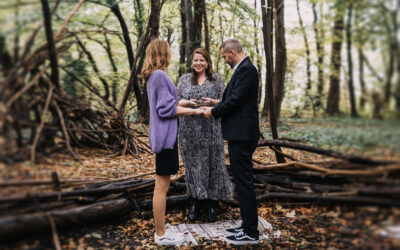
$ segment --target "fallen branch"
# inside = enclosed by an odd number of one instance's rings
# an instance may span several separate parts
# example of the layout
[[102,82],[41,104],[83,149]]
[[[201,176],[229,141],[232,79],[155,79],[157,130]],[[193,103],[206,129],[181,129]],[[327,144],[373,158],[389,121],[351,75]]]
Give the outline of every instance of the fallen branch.
[[[34,235],[39,233],[43,233],[50,230],[51,226],[48,215],[52,217],[54,222],[58,227],[63,228],[76,225],[85,225],[102,221],[117,219],[128,214],[131,209],[135,209],[127,198],[121,198],[119,199],[106,201],[69,209],[57,210],[45,213],[36,213],[19,216],[13,216],[0,219],[0,241],[7,242],[20,239],[28,235]],[[167,197],[167,208],[170,209],[183,204],[187,201],[188,197],[187,195],[177,195],[179,196]],[[148,210],[152,208],[152,199],[148,200],[137,202],[141,210]]]
[[252,167],[256,170],[271,170],[285,168],[290,167],[312,169],[326,174],[327,175],[356,175],[367,176],[386,175],[389,173],[400,170],[400,164],[387,166],[380,166],[373,169],[357,170],[330,169],[322,167],[315,165],[305,163],[296,161],[292,162],[272,165],[260,166]]
[[400,162],[382,161],[378,161],[367,158],[352,155],[348,155],[330,150],[328,150],[302,144],[294,143],[277,139],[265,139],[258,142],[258,147],[267,146],[273,146],[289,148],[301,150],[314,153],[342,159],[355,163],[360,163],[370,165],[387,165],[391,164],[400,163]]

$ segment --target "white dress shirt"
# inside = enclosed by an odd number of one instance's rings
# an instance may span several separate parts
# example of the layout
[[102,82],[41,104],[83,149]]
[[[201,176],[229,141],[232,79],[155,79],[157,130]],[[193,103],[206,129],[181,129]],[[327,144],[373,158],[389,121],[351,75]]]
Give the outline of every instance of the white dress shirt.
[[236,71],[236,70],[242,61],[248,57],[244,57],[243,59],[236,64],[233,68],[234,71]]

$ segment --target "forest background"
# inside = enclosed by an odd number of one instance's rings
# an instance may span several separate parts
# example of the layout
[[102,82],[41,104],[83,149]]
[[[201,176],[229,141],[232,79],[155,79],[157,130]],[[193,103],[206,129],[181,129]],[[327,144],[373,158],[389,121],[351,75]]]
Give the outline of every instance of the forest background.
[[[200,45],[210,51],[214,69],[228,82],[233,71],[224,62],[218,50],[223,40],[234,37],[242,42],[246,52],[259,71],[259,109],[262,122],[261,130],[264,137],[304,143],[312,146],[369,157],[375,160],[400,160],[400,47],[399,20],[400,2],[394,0],[200,0],[4,0],[0,4],[0,162],[0,176],[5,186],[9,181],[38,180],[59,175],[63,178],[80,176],[118,178],[152,170],[147,136],[148,110],[147,94],[140,75],[147,44],[156,37],[166,40],[171,44],[172,56],[168,72],[174,82],[190,70],[190,53]],[[282,144],[274,142],[272,151],[259,147],[255,157],[257,162],[281,162],[295,158],[278,153]],[[4,200],[12,193],[28,193],[26,186],[21,189],[3,189]],[[295,153],[298,159],[320,161],[318,157]],[[397,191],[392,191],[388,198],[398,197]],[[319,165],[333,167],[324,161]],[[391,214],[378,209],[376,213]]]

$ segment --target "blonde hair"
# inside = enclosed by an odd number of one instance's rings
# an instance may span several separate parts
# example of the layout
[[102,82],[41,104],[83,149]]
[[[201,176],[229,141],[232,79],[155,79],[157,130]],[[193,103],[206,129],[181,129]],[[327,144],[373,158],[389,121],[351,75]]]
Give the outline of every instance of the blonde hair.
[[170,62],[171,53],[170,52],[170,47],[167,41],[164,41],[156,38],[151,41],[147,47],[145,59],[143,67],[141,73],[142,78],[144,83],[146,83],[148,79],[153,72],[158,69],[162,70],[166,70]]

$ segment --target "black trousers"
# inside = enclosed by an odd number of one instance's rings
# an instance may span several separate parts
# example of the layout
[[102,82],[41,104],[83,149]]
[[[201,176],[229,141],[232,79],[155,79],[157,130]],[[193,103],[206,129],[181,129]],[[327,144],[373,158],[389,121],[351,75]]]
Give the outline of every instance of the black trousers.
[[258,228],[258,219],[256,199],[254,191],[253,180],[252,157],[257,145],[257,141],[251,142],[228,141],[228,146],[231,170],[234,178],[235,188],[239,204],[242,221],[242,227],[247,235],[254,237],[259,235]]

